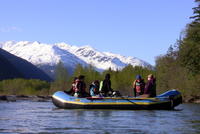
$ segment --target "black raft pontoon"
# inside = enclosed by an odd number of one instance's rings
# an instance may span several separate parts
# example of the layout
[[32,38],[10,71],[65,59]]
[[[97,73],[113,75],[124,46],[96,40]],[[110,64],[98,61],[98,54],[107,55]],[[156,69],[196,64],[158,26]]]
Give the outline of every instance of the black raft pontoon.
[[58,91],[53,94],[52,98],[53,104],[59,108],[70,109],[128,109],[126,110],[133,109],[172,109],[176,106],[178,106],[181,102],[182,104],[182,98],[181,93],[176,90],[171,90],[164,93],[153,98],[145,98],[125,97],[95,97],[79,98],[72,96],[69,95],[62,91]]

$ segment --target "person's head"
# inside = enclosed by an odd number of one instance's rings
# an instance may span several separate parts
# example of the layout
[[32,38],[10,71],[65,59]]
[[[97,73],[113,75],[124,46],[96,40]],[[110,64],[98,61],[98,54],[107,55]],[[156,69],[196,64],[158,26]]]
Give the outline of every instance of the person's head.
[[139,81],[142,79],[140,75],[136,75],[136,80]]
[[78,78],[79,77],[74,77],[74,80],[75,82]]
[[154,78],[152,74],[149,74],[148,76],[148,80],[150,80]]
[[85,77],[84,75],[79,75],[78,79],[83,81]]
[[110,79],[110,74],[108,72],[105,76],[105,79]]
[[95,79],[94,84],[98,86],[99,84],[99,82],[100,81],[96,80]]

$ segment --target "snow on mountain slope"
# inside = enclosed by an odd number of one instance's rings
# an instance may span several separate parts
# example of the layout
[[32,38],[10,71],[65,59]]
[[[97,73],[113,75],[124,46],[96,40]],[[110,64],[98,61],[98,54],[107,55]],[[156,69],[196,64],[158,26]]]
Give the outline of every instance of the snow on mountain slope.
[[85,66],[88,64],[81,60],[73,54],[58,47],[59,46],[48,44],[42,44],[38,42],[34,42],[22,41],[18,42],[8,41],[0,46],[3,49],[11,53],[28,61],[34,64],[35,65],[43,65],[47,64],[51,66],[54,66],[60,62],[58,61],[62,61],[65,65],[69,65],[74,66],[78,63],[83,64],[81,65]]
[[121,61],[117,59],[106,55],[106,54],[99,52],[91,47],[89,46],[78,47],[66,45],[67,44],[57,44],[57,46],[74,54],[81,59],[91,65],[99,69],[104,70],[110,68],[114,70],[118,69],[122,69],[122,68],[127,65],[121,62]]
[[55,66],[59,61],[63,62],[65,66],[69,66],[74,69],[76,65],[79,64],[86,66],[90,64],[99,70],[103,70],[111,68],[113,70],[120,70],[122,69],[129,64],[135,66],[150,67],[151,65],[146,62],[134,57],[127,57],[107,52],[100,52],[89,46],[81,46],[83,47],[72,46],[65,43],[47,44],[37,42],[19,41],[21,42],[10,41],[6,41],[8,42],[0,43],[0,48],[1,48],[9,52],[30,62],[37,66],[44,65]]
[[115,58],[117,58],[124,63],[126,63],[126,65],[129,64],[133,66],[137,66],[148,67],[152,66],[150,64],[140,59],[133,57],[129,57],[131,56],[127,57],[117,54],[115,54],[108,52],[104,52],[107,56]]

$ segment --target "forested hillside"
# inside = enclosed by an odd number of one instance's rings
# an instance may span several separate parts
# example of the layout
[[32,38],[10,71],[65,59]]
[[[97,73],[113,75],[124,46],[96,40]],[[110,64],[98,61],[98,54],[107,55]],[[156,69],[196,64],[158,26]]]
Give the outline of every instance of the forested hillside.
[[173,88],[180,90],[183,94],[185,98],[198,98],[200,95],[200,0],[196,0],[197,6],[198,7],[193,8],[194,14],[191,18],[192,22],[186,26],[185,30],[175,44],[175,45],[170,46],[170,47],[166,55],[160,56],[156,59],[156,69],[158,82],[158,86],[157,89],[161,90],[159,91],[164,91]]
[[43,80],[50,81],[52,80],[48,75],[38,68],[29,62],[10,53],[0,48],[0,80],[10,79],[15,78],[34,79],[38,79]]

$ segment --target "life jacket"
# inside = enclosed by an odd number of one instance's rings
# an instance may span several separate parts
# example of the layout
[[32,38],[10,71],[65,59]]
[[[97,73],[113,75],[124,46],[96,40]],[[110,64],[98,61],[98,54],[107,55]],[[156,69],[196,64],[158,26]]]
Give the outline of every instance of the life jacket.
[[72,84],[72,88],[71,88],[74,93],[76,90],[76,84],[75,80]]
[[135,86],[135,88],[137,93],[141,93],[142,89],[141,91],[141,83],[136,81]]
[[103,85],[103,81],[100,82],[99,90],[101,93]]
[[73,89],[75,93],[80,92],[78,87],[78,83],[81,82],[77,79],[72,85],[72,87],[75,89]]
[[93,96],[97,95],[99,91],[98,90],[98,86],[93,83],[90,85],[90,95]]
[[141,82],[135,81],[135,87],[136,93],[143,93],[145,84],[143,81],[144,80],[139,81]]

